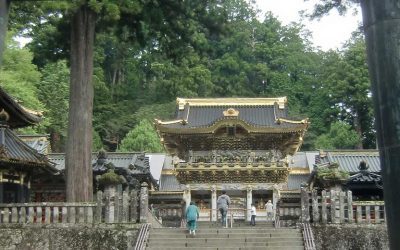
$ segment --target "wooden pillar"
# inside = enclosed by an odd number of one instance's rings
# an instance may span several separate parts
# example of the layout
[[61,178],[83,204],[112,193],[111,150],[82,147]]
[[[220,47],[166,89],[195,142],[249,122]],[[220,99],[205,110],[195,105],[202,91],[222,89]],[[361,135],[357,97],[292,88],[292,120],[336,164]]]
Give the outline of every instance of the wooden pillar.
[[0,203],[4,203],[3,198],[3,191],[4,193],[3,189],[4,191],[3,186],[3,182],[0,182]]
[[186,187],[184,191],[184,195],[183,193],[184,197],[183,198],[185,202],[185,212],[187,208],[190,204],[191,200],[191,192],[190,185],[186,185]]
[[217,199],[216,186],[214,185],[212,185],[211,190],[211,221],[215,222],[216,220],[217,222]]
[[251,212],[252,196],[252,188],[251,186],[247,186],[247,194],[246,211],[246,221],[250,221],[251,219]]

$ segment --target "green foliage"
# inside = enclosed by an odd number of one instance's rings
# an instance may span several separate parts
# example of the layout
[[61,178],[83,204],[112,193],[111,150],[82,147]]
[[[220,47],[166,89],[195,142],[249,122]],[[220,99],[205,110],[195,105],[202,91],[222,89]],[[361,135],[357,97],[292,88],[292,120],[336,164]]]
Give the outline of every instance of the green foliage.
[[315,144],[317,149],[355,149],[359,142],[360,138],[356,132],[352,130],[351,126],[343,122],[338,121],[332,124],[328,133],[320,135],[316,140]]
[[30,109],[41,111],[45,110],[44,105],[39,100],[38,95],[38,91],[36,87],[40,80],[41,75],[36,66],[32,62],[32,53],[27,49],[19,47],[18,43],[12,40],[12,33],[8,33],[8,37],[6,41],[6,47],[4,51],[3,60],[0,70],[0,82],[2,87],[10,94],[18,100],[21,104]]
[[115,170],[110,169],[99,177],[98,182],[101,185],[116,185],[124,183],[124,178],[121,176],[117,175],[114,171]]
[[143,106],[137,110],[133,116],[133,117],[135,124],[139,124],[142,120],[153,121],[156,119],[165,120],[172,119],[175,111],[176,105],[175,101],[173,102],[161,104],[156,104]]
[[[95,143],[97,133],[108,150],[114,150],[120,139],[126,137],[132,127],[138,127],[141,120],[170,119],[175,107],[174,101],[176,97],[265,97],[288,96],[290,116],[297,118],[310,117],[311,125],[306,135],[303,150],[311,150],[317,147],[330,148],[352,148],[361,146],[361,141],[350,136],[343,143],[337,143],[331,134],[336,122],[341,121],[349,125],[362,139],[364,148],[374,148],[375,138],[368,75],[362,37],[354,36],[342,50],[325,52],[316,50],[310,43],[309,35],[301,24],[284,25],[269,12],[261,23],[256,17],[257,12],[251,2],[242,0],[212,1],[159,1],[75,0],[49,3],[41,2],[16,2],[11,9],[12,27],[18,29],[19,34],[27,34],[33,39],[29,47],[34,54],[34,62],[43,72],[42,81],[52,82],[63,70],[54,75],[50,71],[59,71],[51,65],[63,57],[68,65],[70,16],[76,7],[85,4],[97,13],[96,36],[94,51],[94,71],[93,80],[95,97],[93,111],[94,141],[96,149],[102,146]],[[45,105],[46,116],[51,124],[42,127],[64,135],[64,118],[57,119],[57,114],[61,117],[63,105],[47,104],[48,97],[37,96]],[[326,11],[332,7],[335,1],[320,1]],[[48,87],[37,81],[34,85],[42,92]],[[353,1],[341,1],[345,5]],[[139,145],[135,150],[143,150]],[[36,96],[28,93],[29,98]]]
[[101,150],[104,146],[101,140],[101,138],[98,132],[97,132],[93,129],[93,134],[92,151],[95,152]]
[[[42,71],[42,76],[41,80],[37,85],[39,100],[44,104],[47,111],[45,115],[48,125],[45,126],[46,133],[51,134],[53,151],[58,152],[63,146],[66,135],[68,119],[69,86],[69,81],[70,73],[65,61],[58,61],[58,62],[46,64]],[[55,137],[59,141],[53,141]]]
[[303,12],[303,15],[310,18],[311,19],[317,19],[322,17],[323,16],[328,14],[331,10],[336,9],[340,15],[345,15],[348,11],[353,10],[351,11],[356,12],[357,11],[356,6],[360,1],[361,0],[339,0],[341,1],[335,0],[321,0],[315,4],[314,7],[313,11],[311,13],[307,13]]
[[348,172],[343,170],[339,170],[339,165],[336,163],[331,163],[330,165],[326,166],[320,166],[318,167],[316,172],[317,174],[317,179],[324,181],[344,181],[348,179],[349,178],[349,174]]
[[160,140],[155,131],[151,123],[147,120],[142,120],[134,129],[130,131],[122,141],[119,149],[121,152],[134,151],[160,152],[163,152],[163,149]]

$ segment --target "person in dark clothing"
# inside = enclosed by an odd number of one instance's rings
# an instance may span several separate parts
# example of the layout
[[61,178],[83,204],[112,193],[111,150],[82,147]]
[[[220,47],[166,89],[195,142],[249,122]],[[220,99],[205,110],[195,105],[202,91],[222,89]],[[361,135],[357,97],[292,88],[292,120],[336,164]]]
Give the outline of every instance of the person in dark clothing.
[[217,200],[217,207],[221,214],[221,223],[223,227],[226,227],[226,217],[228,209],[228,208],[231,203],[230,197],[226,194],[226,191],[222,191],[222,195],[219,196]]

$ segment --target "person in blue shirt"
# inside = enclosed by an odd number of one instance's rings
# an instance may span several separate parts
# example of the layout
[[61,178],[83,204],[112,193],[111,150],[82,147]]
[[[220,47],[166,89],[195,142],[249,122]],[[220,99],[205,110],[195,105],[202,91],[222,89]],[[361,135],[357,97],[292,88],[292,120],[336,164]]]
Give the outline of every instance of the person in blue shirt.
[[197,221],[199,217],[199,210],[197,206],[196,206],[194,202],[190,202],[190,204],[186,210],[186,215],[187,225],[189,229],[189,233],[192,235],[195,235],[195,232],[197,228]]

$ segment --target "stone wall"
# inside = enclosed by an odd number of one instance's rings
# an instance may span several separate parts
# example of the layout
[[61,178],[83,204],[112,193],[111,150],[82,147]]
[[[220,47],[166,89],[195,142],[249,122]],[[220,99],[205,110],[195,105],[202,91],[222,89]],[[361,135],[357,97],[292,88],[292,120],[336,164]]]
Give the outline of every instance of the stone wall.
[[327,225],[314,225],[312,226],[316,247],[319,250],[388,250],[389,248],[387,229],[385,224],[345,224],[339,225],[329,224]]
[[5,250],[55,250],[59,249],[66,250],[84,250],[125,249],[134,249],[138,232],[141,224],[113,224],[109,225],[103,224],[95,224],[92,226],[75,224],[71,225],[61,224],[46,225],[12,224],[2,224],[0,227],[0,249]]

